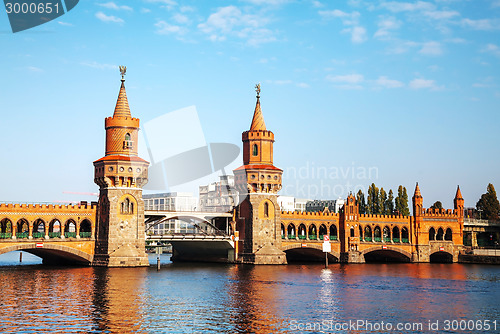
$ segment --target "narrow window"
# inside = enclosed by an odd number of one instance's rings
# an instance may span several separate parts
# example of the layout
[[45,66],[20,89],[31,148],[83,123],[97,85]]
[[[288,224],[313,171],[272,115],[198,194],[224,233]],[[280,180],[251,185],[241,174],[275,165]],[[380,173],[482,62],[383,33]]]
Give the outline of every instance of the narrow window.
[[269,206],[267,202],[265,202],[264,205],[264,216],[267,217],[269,216]]
[[253,147],[253,156],[257,156],[258,154],[258,148],[257,144],[254,144]]

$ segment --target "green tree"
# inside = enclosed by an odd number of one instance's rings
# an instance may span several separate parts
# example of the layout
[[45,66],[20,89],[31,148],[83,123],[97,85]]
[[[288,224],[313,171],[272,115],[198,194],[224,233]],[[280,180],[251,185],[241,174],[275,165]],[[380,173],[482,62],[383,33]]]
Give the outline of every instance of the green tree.
[[365,196],[361,189],[357,192],[356,198],[359,208],[359,213],[361,214],[365,214],[366,212],[366,207]]
[[387,195],[386,191],[382,188],[380,188],[379,199],[379,208],[380,214],[387,215],[385,206],[387,199]]
[[493,220],[497,220],[499,216],[500,209],[500,205],[494,186],[490,183],[487,187],[487,192],[484,194],[482,194],[480,199],[476,205],[477,210],[482,210],[482,216],[486,219]]
[[401,185],[398,188],[398,195],[395,200],[396,207],[396,211],[398,211],[400,215],[407,216],[411,215],[410,214],[410,213],[408,205],[408,197],[406,188]]
[[390,189],[387,200],[386,201],[384,207],[387,213],[385,214],[389,215],[392,215],[394,211],[394,197],[392,189]]
[[442,209],[443,207],[441,202],[440,201],[436,201],[430,208],[435,209]]
[[367,210],[366,208],[367,213],[372,214],[378,214],[380,213],[379,204],[379,189],[374,185],[376,184],[372,183],[368,190],[367,205]]

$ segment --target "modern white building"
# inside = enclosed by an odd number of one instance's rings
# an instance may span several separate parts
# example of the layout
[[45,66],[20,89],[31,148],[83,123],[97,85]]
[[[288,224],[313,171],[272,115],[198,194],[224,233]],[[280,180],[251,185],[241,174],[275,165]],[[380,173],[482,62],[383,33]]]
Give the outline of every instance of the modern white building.
[[311,200],[305,199],[298,199],[291,196],[278,196],[277,198],[278,204],[279,204],[282,211],[291,211],[304,212],[306,208],[306,203],[310,201]]
[[232,211],[234,206],[238,204],[238,193],[234,187],[234,175],[221,175],[219,181],[203,186],[199,186],[199,205],[200,211],[215,212],[227,212]]

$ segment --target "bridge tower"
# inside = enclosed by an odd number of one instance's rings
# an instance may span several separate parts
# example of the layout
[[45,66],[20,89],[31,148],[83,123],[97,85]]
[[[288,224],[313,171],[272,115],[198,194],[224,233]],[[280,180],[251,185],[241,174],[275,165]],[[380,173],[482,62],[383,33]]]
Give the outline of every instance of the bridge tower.
[[359,250],[360,243],[359,222],[359,205],[356,200],[355,196],[351,193],[347,198],[340,214],[340,222],[339,226],[341,247],[341,256],[340,261],[347,263],[361,263],[365,262],[364,259]]
[[148,260],[145,249],[144,203],[142,197],[142,188],[148,181],[148,162],[138,157],[138,141],[139,119],[131,116],[124,83],[125,67],[120,66],[122,78],[119,94],[113,116],[105,118],[106,141],[105,156],[94,162],[95,172],[94,182],[100,186],[97,220],[95,252],[93,266],[121,267],[148,266]]
[[[427,233],[420,233],[424,230],[423,221],[423,215],[424,211],[423,204],[423,197],[420,190],[419,186],[417,181],[412,201],[413,205],[413,218],[410,224],[410,233],[409,237],[415,240],[411,243],[416,246],[412,255],[412,262],[420,262],[420,258],[424,259],[428,259],[428,251],[426,246],[429,242]],[[426,241],[424,239],[427,237]]]
[[280,208],[277,202],[277,194],[282,186],[282,170],[273,165],[273,152],[274,134],[266,128],[260,105],[260,84],[256,86],[257,100],[250,129],[242,133],[243,149],[243,166],[234,170],[235,180],[235,185],[239,192],[240,200],[236,228],[239,234],[238,254],[239,260],[246,263],[261,264],[286,264],[286,255],[281,249]]
[[463,236],[464,216],[464,200],[461,193],[460,188],[458,185],[456,195],[454,199],[454,208],[455,212],[458,217],[458,220],[460,228],[460,240],[463,240]]

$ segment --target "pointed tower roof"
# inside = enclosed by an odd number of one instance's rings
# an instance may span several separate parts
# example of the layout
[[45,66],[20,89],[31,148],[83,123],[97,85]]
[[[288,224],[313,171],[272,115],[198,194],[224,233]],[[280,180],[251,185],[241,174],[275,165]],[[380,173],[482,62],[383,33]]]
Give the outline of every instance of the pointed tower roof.
[[119,94],[114,112],[113,117],[117,117],[132,118],[129,106],[125,88],[124,83],[125,81],[124,76],[126,71],[126,67],[120,67],[121,74],[122,76],[120,89]]
[[460,189],[459,185],[458,187],[457,185],[457,190],[455,198],[458,199],[463,199]]
[[414,197],[422,197],[418,183],[417,181],[415,190],[414,194]]
[[253,131],[266,130],[266,128],[265,124],[260,105],[260,84],[257,84],[255,88],[256,88],[257,96],[257,100],[255,109],[250,129],[250,131]]

